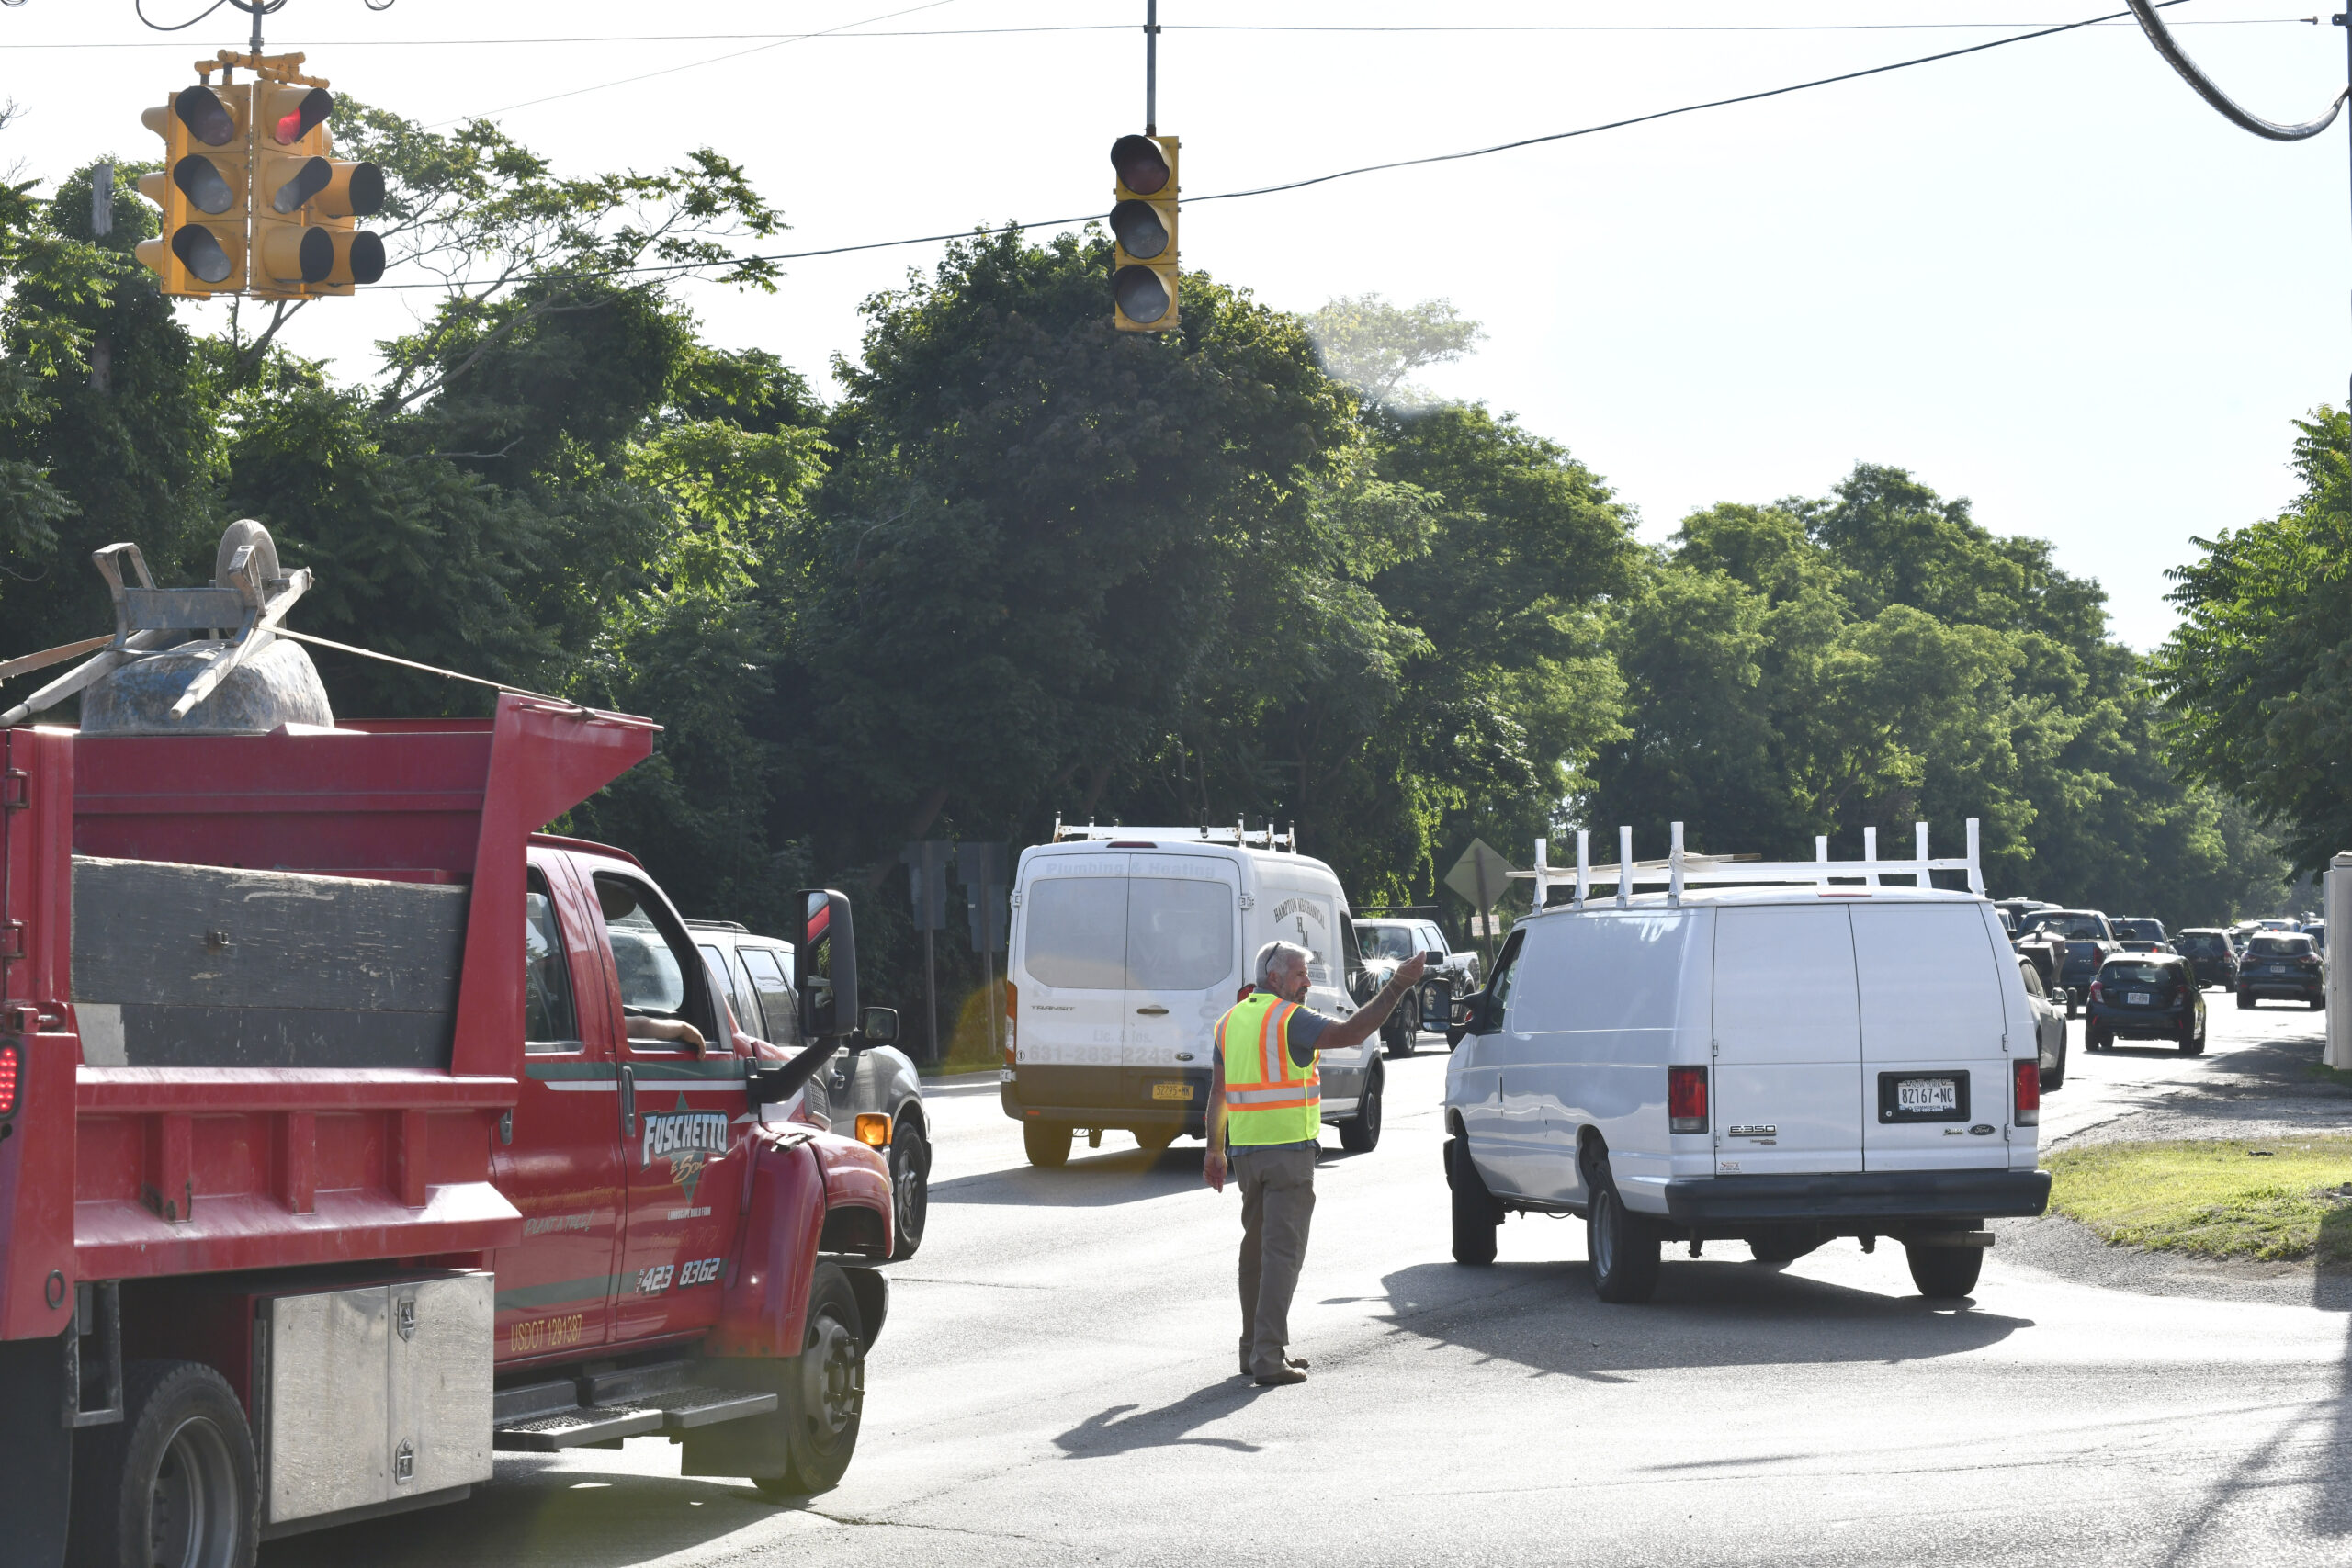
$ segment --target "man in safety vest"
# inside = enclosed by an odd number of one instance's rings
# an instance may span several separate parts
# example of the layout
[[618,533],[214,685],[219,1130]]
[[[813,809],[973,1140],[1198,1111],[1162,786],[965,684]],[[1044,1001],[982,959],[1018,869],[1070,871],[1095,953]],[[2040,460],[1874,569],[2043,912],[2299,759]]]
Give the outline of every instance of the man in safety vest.
[[1242,1190],[1244,1234],[1238,1265],[1243,1325],[1239,1345],[1240,1372],[1263,1386],[1304,1382],[1306,1360],[1287,1357],[1287,1314],[1304,1259],[1314,1201],[1313,1180],[1321,1129],[1318,1052],[1351,1049],[1374,1032],[1421,976],[1426,964],[1419,954],[1405,962],[1374,998],[1342,1021],[1304,1008],[1311,953],[1297,945],[1275,941],[1260,949],[1253,967],[1258,986],[1219,1021],[1206,1116],[1208,1148],[1203,1171],[1208,1185],[1221,1192],[1228,1168]]

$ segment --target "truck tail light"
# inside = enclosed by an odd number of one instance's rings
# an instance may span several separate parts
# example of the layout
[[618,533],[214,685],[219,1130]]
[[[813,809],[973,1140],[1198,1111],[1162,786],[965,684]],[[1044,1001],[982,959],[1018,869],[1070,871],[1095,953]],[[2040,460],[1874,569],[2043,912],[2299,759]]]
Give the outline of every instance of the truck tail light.
[[1703,1066],[1668,1066],[1668,1092],[1670,1132],[1678,1134],[1702,1134],[1708,1131],[1708,1100],[1707,1069]]
[[0,1121],[13,1116],[17,1108],[21,1063],[20,1047],[11,1043],[0,1045]]
[[2014,1124],[2019,1126],[2038,1126],[2040,1092],[2040,1070],[2037,1059],[2028,1058],[2014,1063],[2015,1103]]
[[1003,984],[1005,1011],[1003,1043],[1003,1066],[1010,1071],[1017,1066],[1016,1043],[1016,1018],[1017,996],[1015,985],[1008,977]]
[[855,1134],[860,1142],[877,1148],[887,1145],[890,1140],[890,1117],[882,1113],[859,1113],[855,1122]]

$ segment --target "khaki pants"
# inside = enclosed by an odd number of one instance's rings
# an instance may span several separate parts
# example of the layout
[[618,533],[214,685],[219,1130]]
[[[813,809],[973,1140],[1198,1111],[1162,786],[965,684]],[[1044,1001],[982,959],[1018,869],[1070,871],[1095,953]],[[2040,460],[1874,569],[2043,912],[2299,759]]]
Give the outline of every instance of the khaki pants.
[[1314,1147],[1254,1148],[1245,1145],[1233,1148],[1228,1164],[1242,1195],[1244,1235],[1239,1257],[1238,1282],[1243,1321],[1239,1358],[1249,1375],[1264,1376],[1283,1371],[1289,1337],[1287,1315],[1304,1260],[1314,1202],[1314,1174],[1318,1151]]

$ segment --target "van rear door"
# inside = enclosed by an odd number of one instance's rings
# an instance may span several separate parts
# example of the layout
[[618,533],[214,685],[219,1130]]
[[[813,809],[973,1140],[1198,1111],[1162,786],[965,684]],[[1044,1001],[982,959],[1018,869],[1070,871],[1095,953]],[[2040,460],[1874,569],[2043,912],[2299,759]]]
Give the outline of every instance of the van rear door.
[[1770,905],[1724,907],[1716,917],[1713,1010],[1715,1170],[1725,1175],[1859,1171],[1863,1167],[1860,1101],[1862,1068],[1854,946],[1848,911],[1843,906]]
[[[1114,1079],[1125,1061],[1127,1042],[1125,963],[1128,859],[1125,853],[1039,855],[1031,860],[1015,929],[1014,973],[1020,1009],[1016,1043],[1020,1067],[1105,1069]],[[1048,1103],[1069,1103],[1059,1088],[1049,1091],[1041,1078],[1025,1092]]]
[[[1997,952],[1982,906],[1955,902],[1855,906],[1851,914],[1860,983],[1863,1070],[1861,1107],[1865,1168],[1876,1170],[1998,1168],[2007,1164],[2009,1033],[2004,1006],[2006,943]],[[2035,1027],[2021,1021],[2015,1032],[2015,1054],[2023,1060],[2039,1055]]]
[[1130,857],[1126,912],[1126,1063],[1142,1076],[1136,1087],[1138,1097],[1154,1105],[1185,1104],[1196,1111],[1204,1111],[1215,1022],[1233,1003],[1238,971],[1238,868],[1225,857],[1138,852]]

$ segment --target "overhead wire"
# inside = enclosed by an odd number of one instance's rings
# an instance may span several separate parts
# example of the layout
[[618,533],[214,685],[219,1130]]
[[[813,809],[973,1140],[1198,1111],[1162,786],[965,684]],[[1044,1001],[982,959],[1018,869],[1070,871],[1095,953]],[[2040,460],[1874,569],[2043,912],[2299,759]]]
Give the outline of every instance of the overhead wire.
[[[1975,54],[2013,44],[2043,39],[2134,16],[2127,10],[1948,51],[1763,90],[1701,102],[1575,129],[1457,152],[1367,164],[1282,183],[1183,198],[1189,204],[1246,198],[1294,190],[1374,173],[1467,160],[1600,133],[1713,109],[1745,104]],[[775,263],[998,235],[1100,220],[1097,211],[1074,216],[793,252],[741,255],[719,262],[678,263],[533,274],[511,281],[690,273],[750,263]],[[447,288],[443,281],[374,285],[373,290]],[[2153,9],[2170,8],[2188,0],[2154,0]],[[2136,6],[2148,0],[2126,0]]]

